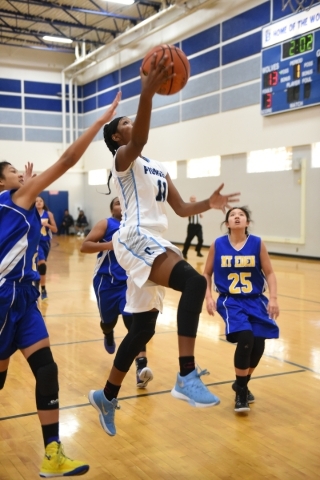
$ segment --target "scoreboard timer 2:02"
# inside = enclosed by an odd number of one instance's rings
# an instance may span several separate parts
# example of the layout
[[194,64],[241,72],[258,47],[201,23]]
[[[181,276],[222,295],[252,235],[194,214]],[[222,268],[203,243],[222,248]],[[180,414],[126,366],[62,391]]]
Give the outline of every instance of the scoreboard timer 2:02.
[[261,115],[268,115],[288,111],[320,104],[320,29],[295,36],[275,45],[269,47],[262,50],[261,85]]

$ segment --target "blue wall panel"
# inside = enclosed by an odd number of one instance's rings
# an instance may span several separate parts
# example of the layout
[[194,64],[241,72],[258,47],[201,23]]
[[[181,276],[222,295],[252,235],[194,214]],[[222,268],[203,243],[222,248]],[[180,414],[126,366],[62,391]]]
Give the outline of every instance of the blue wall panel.
[[220,105],[220,96],[216,94],[211,96],[185,103],[182,106],[182,121],[186,121],[192,119],[214,114],[219,113]]
[[182,41],[182,49],[187,56],[193,54],[211,47],[218,44],[220,40],[220,24],[210,28],[202,32],[187,39]]
[[174,103],[178,103],[180,99],[180,93],[175,93],[177,94],[169,95],[164,95],[156,94],[153,98],[153,109],[169,105]]
[[20,80],[16,80],[10,79],[0,78],[0,91],[16,93],[20,93],[21,91],[21,82]]
[[43,142],[62,143],[62,130],[57,130],[39,129],[41,128],[36,129],[26,128],[25,133],[25,140],[28,141],[39,142]]
[[161,126],[162,126],[180,122],[180,106],[178,105],[176,106],[175,106],[153,112],[151,119],[151,128],[155,128]]
[[220,87],[220,71],[216,71],[202,76],[190,79],[189,81],[182,91],[182,99],[185,100],[191,98],[200,96],[218,90]]
[[[225,41],[252,30],[262,26],[270,22],[270,1],[262,4],[230,19],[222,23],[222,40]],[[280,0],[277,1],[280,3]]]
[[97,84],[98,82],[98,84],[97,88],[98,92],[102,91],[111,87],[113,87],[119,84],[119,71],[116,71],[109,74],[98,79]]
[[10,111],[2,110],[0,116],[0,124],[7,125],[17,125],[21,126],[22,122],[22,112],[18,111]]
[[28,110],[53,111],[60,112],[62,111],[62,103],[60,99],[37,98],[35,97],[25,97],[25,109]]
[[52,127],[55,128],[62,128],[62,115],[60,114],[51,114],[31,112],[25,112],[25,125],[30,126]]
[[220,63],[220,49],[218,48],[202,55],[200,55],[190,60],[191,76],[199,74],[215,68],[219,67]]
[[88,99],[83,101],[83,112],[85,113],[96,109],[97,107],[97,97],[92,97]]
[[140,75],[140,68],[142,63],[142,59],[135,62],[134,63],[123,68],[121,68],[121,82],[125,82]]
[[123,100],[140,94],[141,92],[141,82],[140,78],[137,80],[122,86],[121,91],[122,89],[122,98]]
[[20,141],[22,141],[22,128],[6,127],[0,127],[0,140]]
[[24,90],[25,94],[34,94],[41,95],[54,96],[61,95],[61,84],[53,83],[36,82],[30,81],[24,81]]
[[222,93],[222,112],[244,107],[260,103],[260,82],[226,91]]
[[117,89],[111,90],[102,94],[98,95],[97,99],[98,101],[98,108],[104,107],[111,104],[115,97],[118,91],[118,87]]
[[257,79],[260,79],[261,67],[261,61],[260,57],[255,57],[243,62],[232,65],[222,70],[222,88],[229,88],[229,87]]
[[83,86],[83,98],[85,98],[96,93],[97,93],[97,81],[95,80]]
[[222,49],[222,66],[230,63],[250,56],[261,52],[261,32],[257,32],[253,34],[236,41],[223,46]]
[[0,93],[0,107],[5,108],[21,109],[21,98],[20,96],[2,95]]

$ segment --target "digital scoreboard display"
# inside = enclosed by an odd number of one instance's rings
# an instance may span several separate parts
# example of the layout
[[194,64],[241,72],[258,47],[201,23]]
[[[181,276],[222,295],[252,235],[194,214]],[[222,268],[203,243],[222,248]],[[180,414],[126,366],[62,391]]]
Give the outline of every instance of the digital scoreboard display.
[[320,29],[291,38],[262,50],[261,83],[261,115],[268,115],[293,110],[310,106],[320,104]]

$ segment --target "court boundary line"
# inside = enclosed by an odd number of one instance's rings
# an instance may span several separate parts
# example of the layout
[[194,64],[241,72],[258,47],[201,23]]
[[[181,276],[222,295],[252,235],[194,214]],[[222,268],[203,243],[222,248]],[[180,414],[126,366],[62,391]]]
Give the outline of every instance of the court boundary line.
[[[171,388],[170,390],[164,390],[155,392],[151,392],[121,397],[118,398],[119,401],[135,399],[142,397],[148,397],[158,395],[167,394],[171,392]],[[250,380],[253,380],[267,378],[286,375],[301,373],[303,373],[307,370],[302,369],[293,371],[256,376]],[[37,412],[27,412],[29,413],[20,414],[4,417],[0,417],[0,421],[10,420],[20,418],[37,415]],[[60,411],[73,409],[91,406],[90,402],[85,403],[68,406],[60,407],[59,408]],[[230,380],[210,383],[206,384],[206,386],[214,386],[228,384],[232,384],[234,380]]]

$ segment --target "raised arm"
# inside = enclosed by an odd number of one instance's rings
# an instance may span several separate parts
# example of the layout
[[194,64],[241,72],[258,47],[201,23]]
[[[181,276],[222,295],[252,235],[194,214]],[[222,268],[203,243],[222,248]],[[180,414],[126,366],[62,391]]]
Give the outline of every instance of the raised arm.
[[207,312],[211,315],[213,316],[214,315],[214,311],[216,311],[216,303],[212,296],[212,283],[213,265],[215,253],[215,251],[214,242],[210,247],[203,274],[206,279],[207,283],[207,288],[205,297],[206,303]]
[[262,269],[264,273],[268,285],[269,293],[269,301],[267,309],[269,314],[271,318],[276,319],[279,315],[279,307],[277,301],[277,283],[275,274],[273,270],[269,255],[265,245],[262,241],[261,243],[260,260]]
[[223,195],[220,193],[225,184],[221,184],[208,199],[196,202],[184,202],[172,181],[169,174],[167,174],[166,178],[168,185],[168,195],[167,200],[169,204],[178,216],[185,217],[202,213],[211,209],[219,209],[224,212],[231,207],[230,203],[238,202],[240,193],[236,193]]
[[159,89],[162,83],[173,76],[169,71],[172,70],[172,63],[167,62],[168,58],[166,55],[156,64],[157,54],[155,53],[151,62],[150,69],[148,75],[144,75],[140,67],[140,74],[142,86],[138,108],[136,117],[132,127],[131,137],[128,143],[119,148],[116,155],[116,170],[120,172],[128,169],[130,165],[141,153],[144,147],[147,142],[149,133],[152,108],[152,98]]
[[112,119],[115,113],[122,94],[119,91],[113,102],[106,112],[90,127],[63,153],[59,160],[46,170],[40,174],[34,177],[28,179],[28,181],[11,196],[14,203],[23,208],[28,209],[33,205],[37,196],[46,188],[65,173],[69,169],[75,165],[81,157],[91,142],[102,127],[106,123]]
[[102,251],[111,250],[113,249],[112,242],[101,242],[105,234],[108,224],[108,222],[105,218],[96,224],[92,229],[85,239],[80,249],[81,253],[98,253]]

